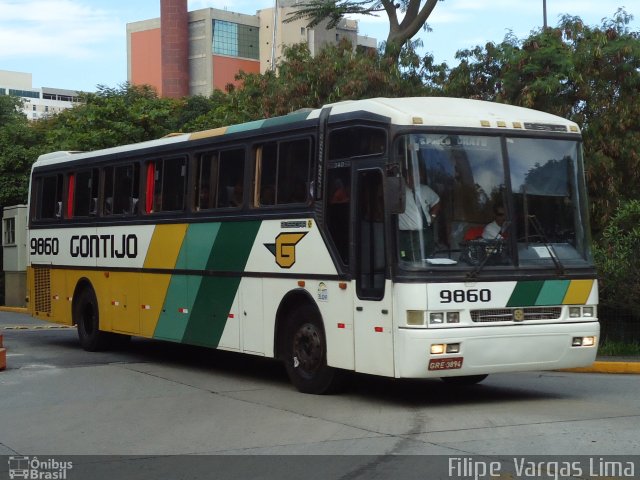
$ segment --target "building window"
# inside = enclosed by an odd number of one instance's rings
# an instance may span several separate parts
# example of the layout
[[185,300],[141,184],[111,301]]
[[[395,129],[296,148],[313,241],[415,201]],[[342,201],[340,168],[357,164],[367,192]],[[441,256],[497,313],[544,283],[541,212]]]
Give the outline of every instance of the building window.
[[220,20],[213,20],[213,53],[223,55],[254,59],[259,59],[258,39],[258,34],[259,28]]
[[16,218],[13,217],[4,219],[3,231],[4,235],[3,237],[4,245],[15,245],[15,219]]
[[31,98],[40,98],[40,93],[31,91],[13,89],[9,89],[9,95],[18,97]]

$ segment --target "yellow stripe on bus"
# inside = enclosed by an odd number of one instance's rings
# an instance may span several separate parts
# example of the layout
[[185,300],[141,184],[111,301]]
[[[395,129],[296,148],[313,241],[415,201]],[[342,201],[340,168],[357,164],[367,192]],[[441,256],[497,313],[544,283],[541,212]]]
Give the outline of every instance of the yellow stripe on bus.
[[589,296],[593,287],[594,281],[592,280],[572,280],[566,293],[562,304],[577,304],[582,305],[586,303]]
[[172,269],[175,267],[179,252],[186,234],[188,224],[171,224],[167,225],[156,225],[151,242],[148,249],[144,264],[144,268],[165,268]]
[[219,128],[212,129],[196,132],[189,135],[189,140],[197,140],[205,138],[213,137],[225,134],[227,130],[227,127],[221,127]]

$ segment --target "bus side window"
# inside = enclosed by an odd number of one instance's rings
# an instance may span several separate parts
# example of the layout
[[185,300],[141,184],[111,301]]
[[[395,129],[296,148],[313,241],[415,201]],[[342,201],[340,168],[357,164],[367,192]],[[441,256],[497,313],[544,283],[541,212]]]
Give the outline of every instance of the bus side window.
[[[75,174],[75,179],[73,192],[73,196],[71,195],[72,191],[70,189],[69,201],[73,202],[73,208],[69,213],[69,217],[85,217],[96,214],[97,210],[98,185],[99,181],[99,174],[97,169],[91,169],[89,170],[80,171]],[[73,174],[71,174],[69,179],[73,178]]]
[[243,193],[244,171],[245,153],[244,149],[234,149],[220,152],[218,185],[217,192],[216,207],[240,207],[243,203]]
[[36,219],[59,219],[62,215],[62,204],[63,188],[62,175],[51,175],[40,178],[36,180],[36,188],[35,192],[36,202],[36,208],[34,215]]
[[349,236],[351,220],[350,219],[351,191],[351,167],[345,166],[328,165],[327,180],[328,189],[327,198],[326,222],[329,233],[338,252],[344,264],[349,266]]
[[267,143],[259,147],[256,151],[256,185],[260,187],[256,189],[254,205],[261,206],[295,204],[305,203],[309,196],[309,182],[311,151],[311,142],[309,138]]
[[377,155],[386,153],[386,130],[379,128],[372,127],[356,126],[358,127],[339,128],[332,131],[329,140],[329,159],[334,159]]
[[[180,211],[184,209],[187,173],[186,172],[186,159],[183,157],[161,160],[157,160],[148,164],[148,173],[153,175],[151,184],[149,178],[147,181],[147,189],[152,185],[152,212]],[[147,191],[147,197],[149,197],[149,191]],[[153,164],[153,168],[149,167]]]
[[104,192],[103,215],[117,215],[137,213],[139,180],[139,164],[131,164],[105,168],[104,173],[105,180],[104,187]]
[[219,164],[217,152],[206,152],[198,156],[197,164],[198,180],[197,178],[195,201],[197,210],[206,210],[216,207],[215,201],[217,193],[218,168]]
[[195,206],[196,210],[204,210],[221,208],[238,207],[243,205],[244,159],[244,149],[233,149],[216,152],[206,152],[199,155],[197,162],[197,172],[198,176],[196,186]]

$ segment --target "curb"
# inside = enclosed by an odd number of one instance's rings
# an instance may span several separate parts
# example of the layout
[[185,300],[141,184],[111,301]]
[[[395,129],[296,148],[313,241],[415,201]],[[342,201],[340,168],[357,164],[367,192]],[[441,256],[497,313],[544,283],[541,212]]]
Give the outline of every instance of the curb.
[[587,367],[567,369],[563,369],[559,371],[581,373],[601,373],[624,374],[640,374],[640,362],[619,362],[595,361],[591,367]]
[[25,307],[18,307],[0,306],[0,312],[7,312],[16,313],[27,314],[28,312],[27,308]]
[[2,371],[6,369],[6,350],[3,346],[3,338],[1,333],[0,335],[0,371]]

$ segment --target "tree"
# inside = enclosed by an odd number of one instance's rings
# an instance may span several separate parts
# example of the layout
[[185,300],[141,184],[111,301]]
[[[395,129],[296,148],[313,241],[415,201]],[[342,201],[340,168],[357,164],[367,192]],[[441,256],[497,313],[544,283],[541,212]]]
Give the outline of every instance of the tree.
[[21,101],[15,97],[9,96],[0,96],[0,210],[6,206],[22,203],[26,203],[30,167],[35,160],[44,150],[42,132],[30,125],[26,117],[19,109]]
[[[285,20],[289,22],[301,19],[308,19],[308,27],[315,27],[327,20],[327,29],[335,28],[345,15],[355,14],[375,16],[379,13],[383,12],[387,15],[389,23],[389,32],[385,44],[385,55],[396,63],[400,56],[403,45],[414,37],[421,28],[426,28],[426,22],[439,0],[400,0],[396,2],[389,0],[312,0],[297,4],[298,9]],[[398,11],[404,15],[398,15]]]
[[452,70],[442,83],[444,94],[497,101],[537,109],[571,119],[580,125],[583,133],[587,182],[592,203],[592,214],[596,233],[605,226],[621,201],[640,197],[640,133],[637,127],[640,123],[640,103],[636,94],[640,89],[640,33],[629,31],[628,25],[632,17],[620,9],[612,19],[605,19],[599,27],[585,26],[579,18],[565,16],[557,27],[533,33],[526,39],[520,40],[509,34],[501,44],[488,43],[484,46],[458,52],[460,64]]
[[96,93],[82,94],[78,105],[46,120],[47,124],[47,144],[49,150],[78,150],[87,151],[156,139],[179,129],[177,121],[180,112],[184,105],[184,100],[160,98],[152,87],[124,84],[117,88],[110,88],[99,85]]
[[349,99],[357,99],[380,96],[399,96],[426,95],[430,91],[423,84],[410,50],[405,49],[401,58],[402,72],[397,68],[390,68],[390,61],[374,51],[355,51],[349,41],[342,41],[338,45],[325,47],[314,59],[306,45],[300,44],[285,49],[277,75],[270,71],[263,74],[251,74],[241,73],[237,78],[242,81],[242,87],[230,89],[229,93],[215,92],[209,100],[211,109],[185,125],[184,130],[203,129],[283,115],[304,108],[318,108],[323,105]]

